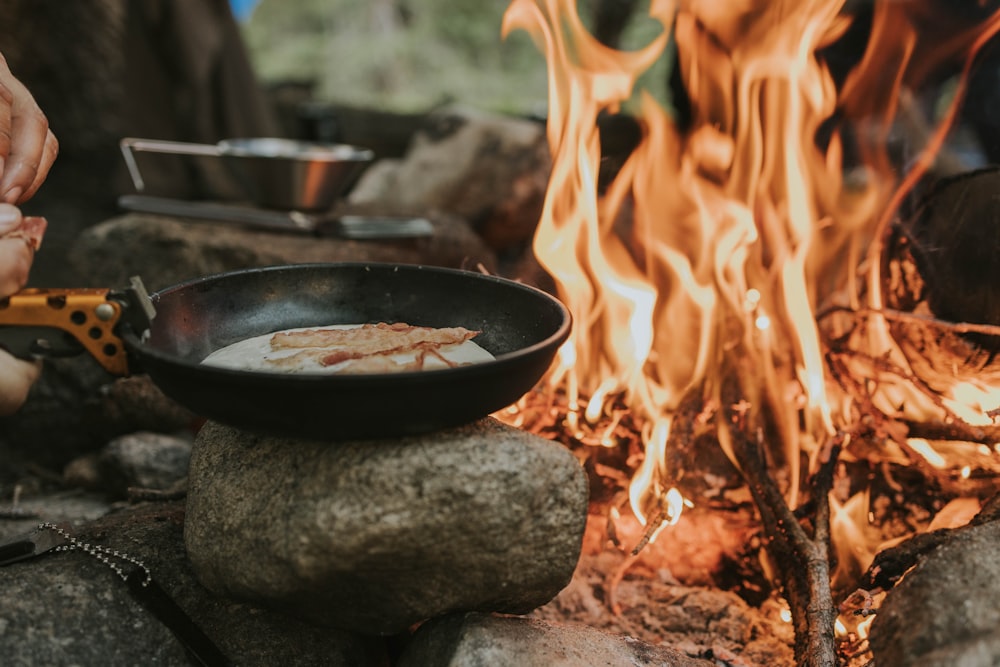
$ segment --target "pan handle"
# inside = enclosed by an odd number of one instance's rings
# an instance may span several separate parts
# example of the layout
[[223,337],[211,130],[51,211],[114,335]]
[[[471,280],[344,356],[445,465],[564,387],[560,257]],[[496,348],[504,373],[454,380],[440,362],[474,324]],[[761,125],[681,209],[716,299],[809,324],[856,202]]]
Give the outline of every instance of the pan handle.
[[130,374],[129,359],[121,337],[123,327],[128,327],[139,335],[148,330],[155,311],[140,278],[134,277],[130,286],[122,290],[112,290],[104,288],[75,288],[71,289],[27,288],[0,301],[0,346],[16,356],[26,358],[41,356],[73,356],[85,351],[112,375],[125,376]]
[[147,152],[218,157],[223,154],[223,149],[217,145],[174,141],[131,138],[124,138],[118,143],[134,186],[139,193],[145,190],[145,184],[135,157],[135,152]]

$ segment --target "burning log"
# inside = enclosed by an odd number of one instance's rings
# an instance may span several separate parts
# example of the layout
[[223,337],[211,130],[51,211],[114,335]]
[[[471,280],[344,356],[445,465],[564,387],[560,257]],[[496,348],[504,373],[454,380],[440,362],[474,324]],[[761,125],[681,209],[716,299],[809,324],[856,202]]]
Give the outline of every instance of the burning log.
[[831,592],[830,495],[836,464],[845,436],[840,433],[822,445],[821,461],[804,484],[810,493],[807,507],[812,510],[807,519],[797,516],[787,498],[795,498],[797,489],[781,489],[775,475],[787,453],[780,447],[769,446],[768,441],[781,442],[782,406],[768,390],[761,369],[755,367],[755,355],[738,344],[724,354],[721,386],[713,391],[720,407],[714,419],[720,444],[737,466],[753,498],[764,536],[763,546],[771,560],[773,576],[790,608],[792,624],[795,630],[795,658],[798,665],[823,666],[836,664],[837,654],[833,628],[838,613]]
[[[771,475],[762,450],[762,443],[746,436],[743,429],[732,431],[732,450],[755,501],[766,537],[764,546],[773,561],[783,594],[789,604],[796,638],[795,651],[797,665],[836,665],[836,645],[833,629],[837,614],[830,588],[830,523],[828,495],[832,481],[833,466],[828,464],[814,480],[815,513],[812,519],[813,527],[810,535],[788,505]],[[746,419],[730,409],[725,411],[727,419],[739,427]]]
[[983,507],[981,511],[965,526],[951,529],[942,529],[916,535],[895,546],[881,552],[877,555],[859,583],[859,588],[866,590],[880,589],[885,590],[892,588],[907,571],[914,566],[921,557],[940,546],[955,535],[968,530],[973,527],[1000,520],[1000,493],[992,497]]

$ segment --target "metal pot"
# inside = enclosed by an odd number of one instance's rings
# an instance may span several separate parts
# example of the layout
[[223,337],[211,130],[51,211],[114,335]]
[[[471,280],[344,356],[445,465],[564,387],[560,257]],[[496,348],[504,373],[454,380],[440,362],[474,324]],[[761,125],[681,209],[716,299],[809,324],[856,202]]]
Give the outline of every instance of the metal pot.
[[330,209],[350,187],[374,158],[373,152],[363,148],[340,144],[325,144],[278,138],[261,137],[223,140],[217,144],[206,144],[127,138],[119,143],[135,187],[140,193],[147,189],[135,154],[144,152],[183,155],[219,160],[231,174],[247,197],[260,206],[277,209],[311,211]]

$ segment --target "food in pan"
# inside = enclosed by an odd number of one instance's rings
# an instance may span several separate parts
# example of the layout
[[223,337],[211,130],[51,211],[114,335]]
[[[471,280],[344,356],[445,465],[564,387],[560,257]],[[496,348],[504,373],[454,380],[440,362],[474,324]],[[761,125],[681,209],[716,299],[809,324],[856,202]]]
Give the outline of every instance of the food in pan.
[[459,327],[438,328],[414,326],[403,323],[379,323],[359,325],[337,325],[315,328],[290,329],[243,340],[213,352],[202,362],[209,365],[241,370],[267,371],[284,373],[310,372],[350,374],[402,372],[446,368],[493,360],[494,356],[471,340],[480,333]]

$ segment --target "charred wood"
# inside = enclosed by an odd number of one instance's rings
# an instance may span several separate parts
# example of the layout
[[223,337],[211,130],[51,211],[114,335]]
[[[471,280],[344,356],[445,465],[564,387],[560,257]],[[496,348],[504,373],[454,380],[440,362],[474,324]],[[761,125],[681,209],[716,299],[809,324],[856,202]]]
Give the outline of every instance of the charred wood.
[[[990,167],[943,179],[929,192],[906,227],[912,240],[914,258],[925,281],[930,308],[937,316],[946,320],[979,324],[1000,325],[1000,293],[996,290],[1000,281],[1000,261],[995,250],[1000,244],[1000,210],[996,205],[995,194],[1000,184],[1000,169]],[[995,336],[974,336],[974,341],[995,350],[1000,344]]]
[[915,535],[895,546],[884,550],[877,555],[859,582],[858,588],[865,590],[888,590],[895,586],[899,579],[924,556],[954,537],[970,528],[1000,519],[1000,494],[996,494],[985,503],[981,511],[965,526],[949,529],[942,529]]
[[[811,497],[815,505],[810,535],[804,522],[797,518],[785,499],[770,471],[766,461],[761,428],[751,422],[751,415],[737,407],[743,402],[741,391],[732,380],[724,390],[721,414],[735,460],[755,501],[765,538],[764,546],[774,565],[782,593],[790,607],[795,635],[795,657],[797,665],[812,667],[831,667],[836,664],[836,644],[833,630],[837,614],[830,586],[830,512],[828,497],[833,477],[833,464],[839,452],[839,446],[834,447],[828,462],[813,476]],[[748,434],[755,431],[758,435],[754,437]]]

